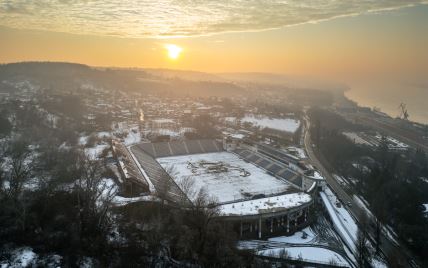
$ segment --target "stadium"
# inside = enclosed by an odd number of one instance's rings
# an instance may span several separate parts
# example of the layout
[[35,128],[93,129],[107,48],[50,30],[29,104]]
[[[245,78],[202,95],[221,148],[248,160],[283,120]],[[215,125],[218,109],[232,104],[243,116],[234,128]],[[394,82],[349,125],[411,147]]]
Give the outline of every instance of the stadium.
[[151,143],[141,143],[128,147],[118,143],[113,144],[126,182],[130,189],[137,189],[158,194],[162,193],[165,199],[174,204],[182,206],[190,206],[195,200],[201,190],[217,205],[221,218],[230,223],[241,237],[250,238],[259,238],[282,234],[291,234],[309,224],[311,219],[315,191],[320,187],[320,182],[314,178],[306,175],[295,168],[295,164],[280,151],[265,145],[249,143],[229,136],[221,141],[208,139]]

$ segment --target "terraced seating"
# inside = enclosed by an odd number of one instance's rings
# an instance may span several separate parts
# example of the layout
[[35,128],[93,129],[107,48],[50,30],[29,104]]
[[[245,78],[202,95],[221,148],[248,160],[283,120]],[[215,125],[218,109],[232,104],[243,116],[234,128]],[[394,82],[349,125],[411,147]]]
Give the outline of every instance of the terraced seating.
[[198,141],[199,140],[190,140],[185,142],[189,151],[190,154],[196,154],[205,153],[201,145]]
[[172,154],[171,149],[170,151],[169,143],[167,142],[159,142],[161,143],[157,143],[153,144],[154,147],[156,152],[154,153],[156,153],[155,157],[162,157],[171,156]]
[[298,160],[294,159],[288,155],[284,152],[277,150],[276,149],[266,145],[260,144],[257,145],[258,151],[271,157],[274,159],[287,164],[290,162],[297,164]]
[[173,155],[181,155],[188,154],[188,153],[185,146],[183,142],[171,142],[169,143],[172,151]]
[[301,188],[303,180],[301,175],[289,169],[287,166],[277,162],[259,153],[254,152],[244,149],[237,149],[233,152],[235,153],[245,160],[250,162],[257,166],[262,168],[266,170],[276,177],[283,179]]
[[197,154],[223,151],[222,147],[223,146],[216,141],[207,139],[205,140],[200,140],[178,141],[169,142],[149,143],[142,143],[138,145],[144,152],[155,158],[172,156],[190,154]]
[[274,174],[278,173],[282,168],[283,167],[278,166],[280,165],[274,164],[267,169]]
[[185,196],[178,186],[168,174],[156,160],[152,157],[142,150],[140,146],[137,145],[130,148],[132,152],[135,156],[140,165],[149,178],[149,179],[154,186],[157,191],[163,191],[165,188],[165,186],[168,186],[168,190],[167,194],[170,200],[176,202],[181,202],[187,198]]
[[200,144],[201,144],[205,152],[216,152],[220,151],[221,146],[218,145],[215,140],[200,140]]

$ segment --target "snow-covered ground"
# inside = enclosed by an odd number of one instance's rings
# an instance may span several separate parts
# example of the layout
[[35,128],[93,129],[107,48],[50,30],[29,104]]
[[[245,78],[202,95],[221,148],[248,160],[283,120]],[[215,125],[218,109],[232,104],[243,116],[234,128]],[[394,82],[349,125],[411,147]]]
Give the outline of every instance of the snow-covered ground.
[[361,197],[354,195],[353,194],[353,198],[355,202],[356,202],[358,206],[364,210],[368,217],[373,218],[374,218],[374,216],[367,206],[365,202],[363,201]]
[[128,198],[120,196],[119,197],[118,195],[113,198],[112,203],[117,206],[123,206],[131,203],[142,202],[156,202],[160,200],[157,197],[149,195],[150,196],[146,196],[132,197]]
[[388,136],[387,138],[390,143],[392,143],[392,146],[399,148],[405,149],[409,147],[408,145],[392,137]]
[[101,154],[106,148],[109,148],[109,145],[105,143],[101,143],[96,145],[93,147],[83,149],[85,150],[85,153],[89,158],[94,159],[98,158]]
[[268,213],[286,210],[311,202],[312,200],[311,196],[305,193],[294,193],[264,198],[254,200],[250,200],[234,203],[221,205],[219,208],[221,214],[226,216],[241,215],[256,215],[262,213]]
[[317,180],[324,180],[324,178],[318,171],[314,171],[314,172],[313,176],[307,176]]
[[[339,234],[345,243],[351,250],[355,255],[356,249],[356,245],[358,233],[358,226],[355,221],[350,214],[342,204],[338,208],[335,204],[340,202],[328,186],[325,191],[320,193],[322,199],[327,209],[334,224],[334,228]],[[371,261],[372,267],[380,268],[387,267],[385,263],[378,258],[372,258]],[[354,198],[359,206],[362,205],[366,211],[369,217],[374,217],[370,211],[366,206],[362,200],[354,196]],[[384,227],[384,233],[385,231],[392,241],[395,241],[392,234],[388,234],[388,229]],[[367,245],[372,253],[374,252],[374,247],[369,241]]]
[[341,176],[334,174],[333,175],[333,176],[336,180],[337,181],[343,186],[347,186],[349,184],[347,180]]
[[[250,197],[257,194],[274,194],[286,191],[290,188],[290,185],[268,174],[263,170],[252,164],[244,161],[234,154],[226,152],[199,154],[158,158],[157,160],[161,165],[171,176],[178,185],[182,185],[185,180],[192,180],[194,184],[194,194],[188,197],[193,201],[197,193],[200,189],[204,188],[210,196],[216,198],[219,203],[227,202]],[[214,172],[211,168],[215,165],[221,163],[227,170],[220,172]],[[250,173],[245,177],[243,170]],[[189,161],[193,166],[189,165]]]
[[3,268],[9,268],[28,267],[32,267],[36,265],[36,261],[38,257],[36,253],[33,252],[32,248],[26,247],[21,247],[23,248],[18,248],[12,251],[9,258],[0,260],[0,267]]
[[342,134],[354,143],[364,145],[371,146],[371,144],[364,139],[357,134],[359,133],[351,132],[343,132]]
[[388,266],[384,261],[379,259],[376,257],[375,257],[371,259],[371,264],[373,268],[388,268]]
[[[372,212],[370,210],[367,205],[367,202],[361,197],[354,195],[353,198],[357,205],[365,211],[367,216],[371,219],[374,220],[376,219]],[[382,232],[386,235],[388,236],[389,240],[396,244],[397,245],[399,244],[397,240],[397,236],[390,227],[386,226],[382,226]]]
[[287,118],[278,118],[258,117],[252,116],[248,115],[250,116],[246,116],[241,119],[242,122],[247,122],[253,124],[254,126],[258,126],[262,128],[269,128],[273,129],[292,133],[296,132],[300,125],[300,121],[295,119]]
[[226,123],[235,125],[237,122],[237,118],[235,117],[225,117],[224,120]]
[[304,159],[307,158],[306,154],[304,150],[304,149],[298,147],[290,146],[291,147],[287,147],[286,150],[287,151],[300,159]]
[[306,227],[300,231],[295,232],[293,235],[289,236],[282,236],[269,238],[268,241],[275,242],[287,243],[296,244],[307,244],[311,243],[315,240],[316,236],[313,232],[310,227]]
[[308,261],[317,263],[328,264],[331,262],[337,263],[337,264],[350,267],[350,264],[341,256],[337,253],[328,249],[323,248],[311,247],[289,247],[285,248],[278,248],[259,251],[256,254],[266,256],[271,256],[280,258],[284,251],[284,249],[287,253],[287,258],[294,259],[300,259]]
[[138,129],[138,127],[130,129],[130,130],[124,140],[124,144],[127,146],[135,144],[141,141],[141,134]]
[[174,129],[176,130],[165,128],[160,128],[152,131],[150,132],[159,135],[168,135],[172,138],[178,138],[182,137],[187,133],[195,132],[196,131],[192,128],[188,127],[183,127],[185,128]]
[[326,187],[325,191],[320,193],[322,200],[324,203],[333,222],[334,227],[341,237],[347,246],[354,252],[356,251],[356,245],[358,229],[357,225],[348,211],[344,207],[342,203],[340,207],[335,206],[337,205],[335,204],[340,202],[337,198],[335,194],[329,189],[331,188]]

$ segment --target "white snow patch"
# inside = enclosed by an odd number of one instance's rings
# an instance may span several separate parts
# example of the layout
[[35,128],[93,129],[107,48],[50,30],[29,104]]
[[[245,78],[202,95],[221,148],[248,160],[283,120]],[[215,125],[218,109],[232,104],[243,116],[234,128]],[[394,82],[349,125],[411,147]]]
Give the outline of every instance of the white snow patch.
[[286,210],[311,202],[312,200],[311,196],[305,193],[299,192],[301,193],[294,193],[264,198],[253,200],[249,200],[241,202],[226,204],[219,206],[220,211],[222,215],[226,216],[241,215],[255,215],[263,213],[269,213]]
[[135,144],[141,141],[141,134],[138,130],[138,128],[133,128],[132,130],[131,128],[124,140],[124,144],[127,146],[134,144]]
[[333,176],[339,183],[340,184],[343,186],[349,185],[348,184],[348,182],[343,177],[336,174],[333,174]]
[[311,177],[317,180],[324,180],[324,178],[318,171],[314,171],[314,175],[312,176]]
[[27,247],[24,247],[13,250],[13,251],[9,260],[4,260],[0,261],[0,264],[1,268],[10,268],[27,267],[31,267],[36,264],[35,263],[36,259],[37,260],[38,256],[37,254],[33,252],[32,248]]
[[298,244],[306,244],[311,243],[315,240],[316,236],[309,227],[307,227],[302,230],[294,233],[293,235],[289,236],[282,236],[269,238],[268,241],[275,242],[287,243]]
[[375,257],[370,260],[372,261],[370,261],[373,268],[388,268],[388,265],[383,261]]
[[103,202],[111,200],[114,200],[115,196],[118,192],[119,188],[115,182],[112,179],[108,178],[103,178],[98,185],[98,189],[97,190],[99,194],[99,196],[96,202],[97,206],[99,206],[103,205]]
[[250,123],[255,126],[257,126],[261,128],[268,128],[283,131],[292,133],[296,132],[300,125],[300,121],[296,119],[286,118],[269,118],[264,116],[258,117],[252,115],[250,116],[246,116],[240,120],[243,122],[247,122]]
[[328,249],[323,248],[311,247],[290,247],[286,248],[278,248],[260,251],[256,254],[260,255],[267,256],[281,257],[281,251],[286,250],[288,254],[288,258],[293,259],[297,259],[301,258],[302,260],[306,260],[312,262],[325,264],[329,264],[329,262],[333,260],[337,263],[344,266],[351,266],[342,256],[335,252]]
[[306,159],[307,157],[305,152],[304,149],[298,147],[290,146],[291,147],[287,147],[286,150],[292,154],[300,159]]
[[111,136],[110,132],[104,131],[99,132],[97,134],[98,138],[110,138]]
[[351,132],[343,132],[342,134],[351,141],[356,144],[371,146],[371,144],[364,139],[357,134],[359,133]]
[[108,148],[110,146],[107,144],[98,144],[93,147],[89,148],[85,148],[85,153],[89,158],[94,159],[98,158],[100,156],[104,149]]
[[344,207],[343,204],[339,207],[333,205],[340,202],[330,188],[326,187],[325,191],[320,193],[321,198],[324,203],[333,222],[336,230],[344,241],[347,246],[354,252],[356,251],[356,245],[358,229],[357,225],[349,213]]
[[78,143],[78,144],[83,146],[86,145],[87,141],[89,137],[90,136],[81,136],[80,138],[79,136]]
[[112,201],[114,205],[119,206],[127,205],[127,204],[139,202],[155,202],[159,201],[159,199],[158,197],[149,195],[151,196],[144,196],[132,197],[128,198],[120,196],[115,196]]
[[353,195],[353,198],[354,200],[360,208],[364,210],[367,216],[373,219],[375,219],[375,217],[366,205],[367,204],[363,201],[362,200],[359,196]]

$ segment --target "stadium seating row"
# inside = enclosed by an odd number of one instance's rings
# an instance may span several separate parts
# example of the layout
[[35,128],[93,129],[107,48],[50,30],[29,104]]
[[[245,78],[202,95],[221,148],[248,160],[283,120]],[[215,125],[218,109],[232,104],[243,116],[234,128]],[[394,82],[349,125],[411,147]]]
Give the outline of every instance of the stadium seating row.
[[203,140],[176,141],[170,142],[148,143],[142,143],[137,146],[146,153],[155,158],[181,155],[190,154],[198,154],[203,153],[218,152],[223,151],[221,144],[214,140],[208,139]]
[[179,202],[188,201],[186,196],[165,170],[163,168],[155,159],[143,150],[139,145],[134,145],[130,149],[143,168],[155,188],[157,192],[166,192],[168,199],[175,202]]
[[273,175],[280,178],[284,179],[297,186],[301,188],[303,182],[302,175],[295,172],[290,169],[285,165],[281,165],[281,164],[271,160],[261,154],[244,149],[236,149],[234,152],[239,155],[243,159],[256,165],[266,170]]

